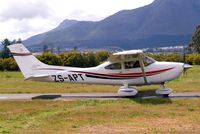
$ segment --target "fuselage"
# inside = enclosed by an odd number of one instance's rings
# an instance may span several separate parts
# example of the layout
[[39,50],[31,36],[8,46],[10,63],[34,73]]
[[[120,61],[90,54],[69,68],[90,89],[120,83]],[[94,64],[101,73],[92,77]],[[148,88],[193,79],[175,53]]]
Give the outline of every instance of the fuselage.
[[23,44],[14,44],[8,47],[15,59],[26,80],[44,81],[53,82],[63,82],[74,83],[93,84],[97,84],[120,85],[126,85],[127,88],[130,85],[136,85],[134,86],[140,85],[161,84],[170,81],[179,77],[183,71],[183,70],[191,67],[182,63],[170,62],[158,62],[151,58],[147,56],[140,50],[133,50],[120,52],[112,54],[109,58],[108,61],[98,66],[89,68],[64,67],[60,66],[54,66],[45,64],[39,61],[36,57],[32,55],[29,50],[24,47]]
[[108,62],[106,62],[96,67],[88,68],[76,68],[66,67],[52,66],[48,66],[48,68],[45,68],[37,69],[37,73],[41,72],[41,74],[47,74],[50,76],[48,77],[39,78],[35,78],[32,80],[40,81],[61,82],[74,83],[93,84],[97,84],[118,85],[134,85],[132,86],[142,85],[161,84],[172,80],[177,78],[182,74],[183,70],[183,63],[169,62],[158,62],[156,61],[151,64],[144,67],[144,69],[145,75],[147,80],[145,82],[144,78],[144,74],[141,69],[140,67],[125,69],[111,69],[105,68],[114,63]]

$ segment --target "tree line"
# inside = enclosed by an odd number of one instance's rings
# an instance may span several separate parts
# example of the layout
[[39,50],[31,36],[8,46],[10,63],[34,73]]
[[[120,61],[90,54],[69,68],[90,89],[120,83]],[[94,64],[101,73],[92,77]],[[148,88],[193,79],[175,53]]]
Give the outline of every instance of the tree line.
[[[41,55],[36,56],[40,61],[49,65],[65,66],[76,67],[91,67],[96,66],[105,61],[106,61],[110,54],[108,51],[104,51],[90,52],[84,53],[78,52],[72,51],[74,52],[63,52],[65,53],[56,54],[49,52],[45,52]],[[4,58],[1,57],[0,60],[0,71],[18,71],[19,69],[13,57],[11,55],[10,57]]]
[[[106,61],[109,56],[110,55],[108,51],[98,51],[100,52],[93,53],[91,52],[87,53],[73,52],[57,54],[52,53],[48,52],[44,53],[41,55],[36,56],[39,60],[47,64],[52,65],[64,66],[77,67],[91,67],[96,66],[105,61]],[[184,62],[193,65],[200,65],[200,54],[190,54],[186,55],[185,60],[185,62],[182,54],[150,54],[148,55],[158,61],[162,61],[179,62]],[[12,57],[8,58],[0,58],[0,71],[18,71],[19,69],[15,61]]]
[[110,53],[108,51],[104,51],[90,52],[84,53],[73,51],[71,52],[66,52],[58,54],[50,53],[51,52],[46,52],[41,55],[36,56],[39,60],[47,64],[52,65],[66,66],[77,67],[91,67],[96,66],[101,63],[105,61],[109,57]]

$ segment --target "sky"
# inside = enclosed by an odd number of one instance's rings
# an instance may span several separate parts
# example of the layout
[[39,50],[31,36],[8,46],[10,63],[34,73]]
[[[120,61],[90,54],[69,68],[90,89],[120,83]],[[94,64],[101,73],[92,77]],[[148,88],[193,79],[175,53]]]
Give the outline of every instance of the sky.
[[153,0],[0,0],[0,40],[7,38],[11,40],[20,38],[24,40],[34,35],[48,31],[58,26],[63,20],[68,19],[82,20],[91,21],[98,21],[103,19],[121,10],[133,9],[147,5],[153,2]]

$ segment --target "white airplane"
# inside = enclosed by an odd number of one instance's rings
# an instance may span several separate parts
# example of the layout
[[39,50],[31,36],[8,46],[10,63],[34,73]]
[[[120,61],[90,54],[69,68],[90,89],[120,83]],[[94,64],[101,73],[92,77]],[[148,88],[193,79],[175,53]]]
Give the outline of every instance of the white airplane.
[[47,82],[61,82],[74,83],[91,84],[124,85],[119,88],[118,95],[121,96],[135,96],[138,92],[135,86],[158,84],[162,86],[156,90],[156,94],[166,96],[168,96],[172,91],[171,89],[164,87],[165,83],[175,79],[179,77],[185,69],[191,68],[192,66],[183,63],[169,62],[159,62],[147,56],[140,50],[136,50],[124,51],[116,53],[109,57],[108,61],[102,64],[95,67],[84,68],[57,66],[48,65],[41,62],[35,57],[21,44],[15,44],[8,46],[8,47],[13,55],[18,65],[26,80],[42,81]]

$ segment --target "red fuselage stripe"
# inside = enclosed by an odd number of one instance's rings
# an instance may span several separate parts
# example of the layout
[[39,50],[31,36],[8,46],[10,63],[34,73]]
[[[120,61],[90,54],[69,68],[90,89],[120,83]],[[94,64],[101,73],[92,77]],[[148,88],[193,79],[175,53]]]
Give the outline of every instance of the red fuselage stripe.
[[[76,71],[70,71],[72,72],[81,73],[93,75],[105,76],[116,77],[139,77],[143,76],[143,73],[142,72],[138,73],[131,73],[117,74],[118,73],[114,74],[103,74],[90,72]],[[165,69],[152,71],[146,72],[144,73],[148,76],[159,74],[165,72],[174,68],[173,66],[173,68],[169,68]]]
[[32,53],[10,53],[13,54],[15,56],[25,56],[32,55]]

